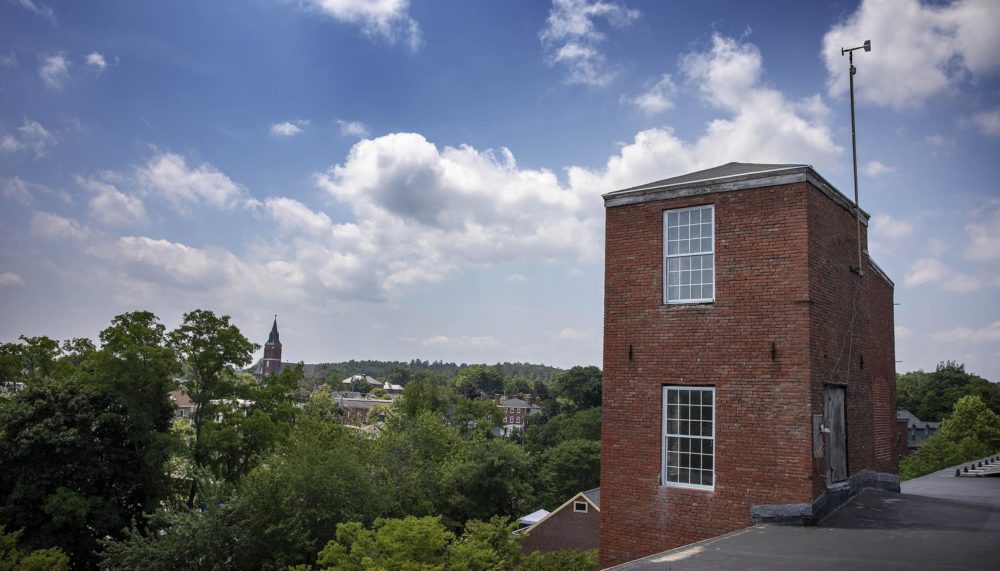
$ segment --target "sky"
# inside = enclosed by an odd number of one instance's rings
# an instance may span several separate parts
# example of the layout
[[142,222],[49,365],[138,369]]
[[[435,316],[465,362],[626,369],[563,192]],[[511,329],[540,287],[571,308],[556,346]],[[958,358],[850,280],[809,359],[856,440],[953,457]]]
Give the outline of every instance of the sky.
[[977,373],[1000,382],[1000,189],[993,171],[1000,154],[1000,7],[995,0],[921,2],[917,0],[672,2],[627,0],[512,0],[484,2],[441,0],[225,0],[177,2],[0,0],[0,341],[15,341],[19,335],[94,338],[119,313],[148,308],[171,328],[196,307],[226,313],[252,341],[263,343],[277,313],[285,360],[312,362],[373,359],[473,362],[524,361],[562,366],[602,364],[604,193],[733,161],[810,164],[849,197],[853,194],[847,60],[839,51],[871,39],[873,50],[855,52],[860,203],[871,215],[871,254],[895,282],[897,370],[933,369],[940,361],[958,360]]

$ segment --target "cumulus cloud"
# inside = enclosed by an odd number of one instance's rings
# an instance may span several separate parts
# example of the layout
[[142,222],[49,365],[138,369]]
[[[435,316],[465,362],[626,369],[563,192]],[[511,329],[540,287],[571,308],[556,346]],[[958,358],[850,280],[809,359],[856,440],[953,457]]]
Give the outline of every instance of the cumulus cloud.
[[38,69],[38,73],[43,81],[49,88],[58,90],[63,87],[63,82],[68,78],[70,63],[62,53],[43,57],[42,62]]
[[190,167],[184,157],[175,153],[165,152],[156,155],[137,171],[138,182],[147,192],[164,198],[180,211],[184,211],[188,206],[204,204],[218,208],[229,209],[247,202],[247,193],[244,187],[234,181],[210,164],[204,163],[194,168]]
[[21,276],[12,272],[0,272],[0,287],[9,287],[24,286],[25,283]]
[[32,0],[14,0],[13,3],[23,8],[32,12],[53,24],[56,24],[56,19],[55,14],[52,8],[43,4],[37,3]]
[[937,258],[921,258],[914,262],[906,273],[903,282],[906,287],[934,286],[947,291],[965,293],[977,291],[983,287],[980,280],[973,276],[954,270]]
[[895,168],[884,164],[877,160],[873,160],[866,164],[863,170],[866,175],[873,178],[884,174],[895,172]]
[[634,106],[643,112],[650,115],[657,114],[672,108],[674,106],[672,98],[676,90],[676,87],[670,75],[665,74],[644,92],[632,97],[623,96],[620,101]]
[[305,131],[303,128],[309,124],[309,120],[298,120],[293,122],[285,122],[275,123],[270,126],[270,133],[272,136],[283,137],[290,137],[301,134]]
[[576,343],[590,342],[595,340],[595,331],[589,328],[585,329],[579,329],[568,327],[564,327],[557,332],[556,338],[561,341]]
[[21,126],[17,128],[16,133],[3,133],[0,137],[0,152],[16,152],[26,150],[33,151],[36,157],[42,157],[55,142],[55,137],[39,122],[24,117]]
[[95,51],[89,54],[85,58],[85,63],[96,71],[99,76],[104,71],[107,66],[107,61],[103,55]]
[[1000,343],[1000,321],[995,321],[989,325],[981,328],[959,327],[948,330],[935,333],[931,336],[934,341],[938,342],[972,344],[991,344]]
[[824,36],[822,53],[828,72],[828,86],[830,94],[836,96],[846,93],[849,85],[847,57],[841,55],[841,48],[858,46],[868,39],[872,40],[872,54],[856,53],[859,80],[855,86],[857,98],[861,101],[898,109],[919,107],[930,97],[949,91],[969,76],[977,77],[995,73],[1000,66],[1000,36],[995,31],[997,21],[995,0],[958,0],[942,3],[926,3],[919,0],[864,0],[856,11],[845,20],[832,27]]
[[505,282],[510,284],[521,283],[528,281],[527,277],[519,273],[512,273],[505,277]]
[[361,122],[357,121],[347,121],[338,119],[337,122],[343,135],[360,138],[368,137],[370,133],[368,126]]
[[338,21],[359,26],[364,34],[371,38],[384,40],[390,44],[401,42],[413,50],[418,49],[421,43],[421,33],[419,24],[408,15],[409,0],[303,0],[303,4],[313,11],[333,18]]
[[145,208],[140,198],[121,192],[115,185],[103,180],[76,176],[76,183],[81,187],[91,192],[92,196],[89,202],[89,211],[92,216],[107,226],[127,226],[141,224],[145,222],[147,218]]
[[554,0],[545,27],[539,35],[549,64],[563,66],[566,70],[568,83],[603,87],[613,80],[617,73],[613,66],[609,65],[605,56],[597,47],[605,40],[605,34],[598,30],[596,22],[602,19],[615,28],[624,28],[640,16],[639,10],[630,9],[620,2],[597,0]]
[[28,184],[23,180],[16,176],[0,180],[0,191],[5,200],[16,202],[24,206],[30,205],[32,201],[32,195],[28,188]]
[[423,339],[421,343],[424,347],[454,349],[467,349],[480,350],[495,349],[501,345],[493,336],[485,336],[473,337],[467,336],[451,337],[440,335]]
[[968,259],[976,261],[1000,261],[1000,200],[993,200],[981,211],[976,215],[976,219],[965,227],[969,237],[969,245],[965,255]]
[[894,332],[896,340],[906,339],[912,337],[913,333],[911,329],[904,326],[898,325],[894,327]]
[[914,228],[912,224],[895,218],[887,214],[876,214],[872,220],[872,233],[876,236],[886,238],[893,240],[905,237],[912,234]]
[[987,136],[994,137],[1000,136],[1000,106],[991,110],[976,113],[969,117],[966,122],[972,125],[982,133]]
[[46,212],[37,211],[32,213],[30,228],[32,235],[39,238],[55,240],[69,240],[82,243],[94,236],[92,231],[75,220]]
[[7,54],[0,54],[0,67],[9,68],[17,67],[18,61],[14,53],[10,52]]

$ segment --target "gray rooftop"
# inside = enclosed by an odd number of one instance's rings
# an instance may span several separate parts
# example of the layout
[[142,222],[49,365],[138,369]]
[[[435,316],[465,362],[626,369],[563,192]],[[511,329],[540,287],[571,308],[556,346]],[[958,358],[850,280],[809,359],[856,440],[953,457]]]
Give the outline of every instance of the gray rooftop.
[[732,162],[715,167],[629,188],[616,192],[623,192],[655,188],[732,177],[741,175],[760,174],[796,168],[810,167],[809,165],[801,164],[767,164]]
[[811,571],[836,571],[992,569],[1000,569],[1000,477],[956,477],[954,467],[902,483],[902,493],[868,489],[814,527],[759,525],[624,564],[614,568],[623,570],[718,571],[754,570]]
[[[611,192],[603,195],[606,207],[611,207],[643,202],[701,195],[804,182],[808,182],[844,209],[853,212],[853,201],[824,179],[812,166],[805,164],[769,164],[732,162],[726,164]],[[861,209],[861,222],[867,225],[869,215]]]
[[600,488],[597,488],[583,492],[584,496],[593,503],[596,507],[600,508]]

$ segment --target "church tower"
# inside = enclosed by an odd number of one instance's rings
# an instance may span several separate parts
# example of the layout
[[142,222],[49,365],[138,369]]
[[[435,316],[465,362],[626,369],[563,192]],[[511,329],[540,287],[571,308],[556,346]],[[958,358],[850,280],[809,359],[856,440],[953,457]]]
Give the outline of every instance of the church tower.
[[268,340],[264,346],[264,354],[261,366],[261,377],[265,377],[276,374],[280,371],[281,365],[281,360],[282,346],[279,339],[279,335],[275,315],[275,318]]

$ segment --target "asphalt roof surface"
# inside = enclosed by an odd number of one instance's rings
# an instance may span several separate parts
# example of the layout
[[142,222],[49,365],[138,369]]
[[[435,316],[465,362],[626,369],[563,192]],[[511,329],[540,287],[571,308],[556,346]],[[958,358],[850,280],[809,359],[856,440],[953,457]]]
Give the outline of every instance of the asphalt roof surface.
[[823,571],[915,570],[1000,569],[1000,477],[955,477],[955,467],[902,483],[902,494],[868,489],[814,527],[760,525],[614,567],[620,570],[720,571],[739,570]]

